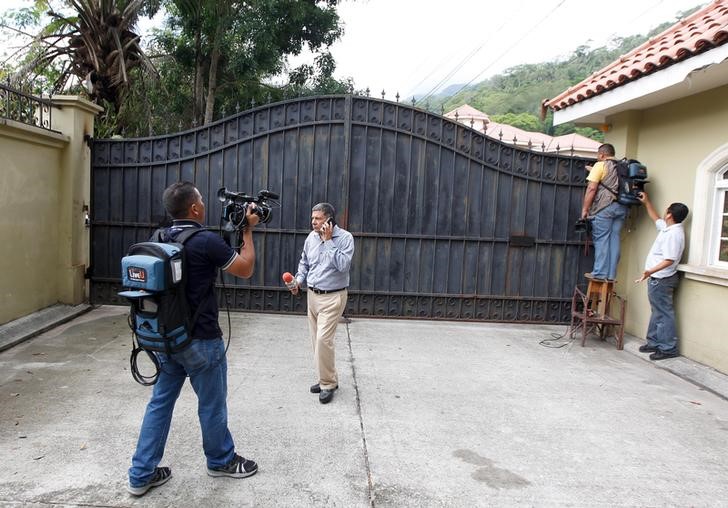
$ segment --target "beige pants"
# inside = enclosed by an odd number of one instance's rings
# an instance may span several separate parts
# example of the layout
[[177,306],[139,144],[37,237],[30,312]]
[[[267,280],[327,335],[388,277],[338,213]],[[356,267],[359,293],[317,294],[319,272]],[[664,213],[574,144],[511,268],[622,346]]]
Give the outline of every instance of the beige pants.
[[313,349],[314,357],[319,376],[319,382],[321,389],[332,389],[338,385],[338,377],[335,365],[335,334],[338,321],[345,308],[348,294],[347,289],[335,293],[325,294],[317,294],[312,291],[307,291],[308,320]]

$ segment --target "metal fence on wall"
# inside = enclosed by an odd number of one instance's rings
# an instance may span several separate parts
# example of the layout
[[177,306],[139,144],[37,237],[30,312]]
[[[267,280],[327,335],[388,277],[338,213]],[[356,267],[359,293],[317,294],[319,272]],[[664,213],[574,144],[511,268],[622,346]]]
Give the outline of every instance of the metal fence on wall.
[[354,234],[356,246],[346,315],[559,323],[568,320],[572,288],[592,263],[572,225],[579,215],[587,160],[514,147],[450,120],[404,104],[359,96],[320,96],[262,106],[197,129],[153,138],[93,141],[91,300],[97,303],[121,303],[116,296],[120,284],[119,262],[131,243],[145,240],[165,217],[160,195],[166,186],[179,179],[193,180],[206,198],[208,226],[217,227],[221,208],[214,195],[220,186],[252,194],[264,188],[281,194],[281,208],[274,210],[272,222],[255,229],[257,260],[255,275],[249,281],[226,276],[219,290],[233,308],[278,312],[304,312],[305,298],[291,296],[279,280],[283,271],[295,271],[304,239],[310,230],[310,206],[324,200],[337,207],[339,224]]
[[52,103],[50,98],[42,98],[13,87],[8,83],[0,83],[0,117],[49,130],[51,130]]

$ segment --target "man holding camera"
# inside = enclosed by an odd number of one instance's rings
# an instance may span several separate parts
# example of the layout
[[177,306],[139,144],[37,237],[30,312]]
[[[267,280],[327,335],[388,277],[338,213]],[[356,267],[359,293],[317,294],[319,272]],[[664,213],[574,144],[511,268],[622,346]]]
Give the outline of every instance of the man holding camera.
[[646,344],[639,347],[639,351],[644,353],[651,352],[649,359],[660,360],[678,356],[677,337],[673,299],[674,292],[679,282],[677,270],[677,266],[683,254],[685,242],[683,223],[689,211],[687,206],[682,203],[673,203],[667,208],[663,219],[658,215],[645,191],[637,195],[645,207],[649,216],[655,223],[658,233],[645,261],[645,268],[641,277],[634,282],[638,283],[648,279],[648,297],[651,307],[651,313],[646,338]]
[[338,387],[338,376],[335,366],[335,348],[334,339],[339,318],[345,309],[348,293],[349,273],[354,251],[354,243],[352,234],[335,224],[335,209],[330,203],[319,203],[312,208],[311,222],[312,230],[305,241],[294,284],[289,290],[296,295],[303,282],[307,282],[307,300],[309,329],[319,377],[319,381],[310,387],[310,392],[319,394],[319,401],[323,404],[329,403],[333,398],[334,392]]
[[591,220],[591,225],[594,248],[594,264],[590,277],[597,279],[615,280],[620,253],[620,235],[628,210],[627,206],[618,203],[616,199],[616,193],[618,186],[618,175],[614,159],[615,151],[614,146],[610,144],[603,144],[598,149],[597,160],[587,177],[588,184],[583,201],[581,216],[581,220]]
[[203,229],[205,206],[199,191],[192,182],[177,182],[164,191],[163,200],[166,211],[173,219],[173,224],[163,232],[163,240],[172,241],[184,230],[197,227],[201,230],[184,243],[187,271],[186,292],[190,309],[198,315],[191,332],[193,339],[190,345],[181,352],[172,354],[155,353],[160,365],[159,376],[147,406],[129,473],[128,491],[135,496],[142,496],[151,488],[167,482],[171,476],[170,467],[157,467],[163,456],[175,404],[187,376],[198,398],[198,411],[208,476],[242,478],[255,474],[258,468],[256,463],[237,454],[228,426],[227,413],[227,366],[224,343],[218,321],[218,308],[214,287],[218,267],[237,277],[248,278],[253,274],[255,258],[252,229],[260,220],[252,203],[247,210],[246,217],[248,226],[243,233],[243,243],[238,253],[225,243],[220,236]]

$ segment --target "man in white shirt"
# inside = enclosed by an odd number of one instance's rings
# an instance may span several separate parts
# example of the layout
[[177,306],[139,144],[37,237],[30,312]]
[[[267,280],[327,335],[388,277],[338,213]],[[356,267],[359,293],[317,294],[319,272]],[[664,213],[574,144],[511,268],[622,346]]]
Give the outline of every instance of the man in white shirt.
[[651,307],[651,314],[646,337],[646,343],[639,348],[640,352],[650,352],[650,360],[660,360],[678,356],[677,337],[673,299],[674,291],[678,284],[677,266],[684,251],[685,237],[682,223],[689,213],[688,207],[682,203],[673,203],[666,210],[664,218],[660,218],[646,193],[642,192],[639,197],[651,219],[655,222],[658,234],[647,256],[643,274],[636,282],[648,281],[648,297]]

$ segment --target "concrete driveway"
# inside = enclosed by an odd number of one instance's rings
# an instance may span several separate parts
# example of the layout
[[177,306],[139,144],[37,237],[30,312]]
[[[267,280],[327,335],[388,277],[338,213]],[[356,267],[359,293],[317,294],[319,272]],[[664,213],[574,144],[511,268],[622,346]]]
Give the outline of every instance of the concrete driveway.
[[215,506],[383,506],[726,506],[728,495],[728,401],[628,351],[592,338],[583,349],[579,343],[555,339],[566,327],[365,319],[338,326],[337,359],[341,386],[331,404],[323,405],[307,389],[315,379],[304,316],[232,313],[232,340],[228,351],[230,427],[240,453],[259,462],[259,474],[243,480],[206,476],[194,395],[188,384],[178,402],[163,464],[172,467],[173,479],[138,499],[125,492],[126,473],[150,389],[136,384],[129,373],[130,336],[123,307],[103,307],[0,353],[0,506]]

